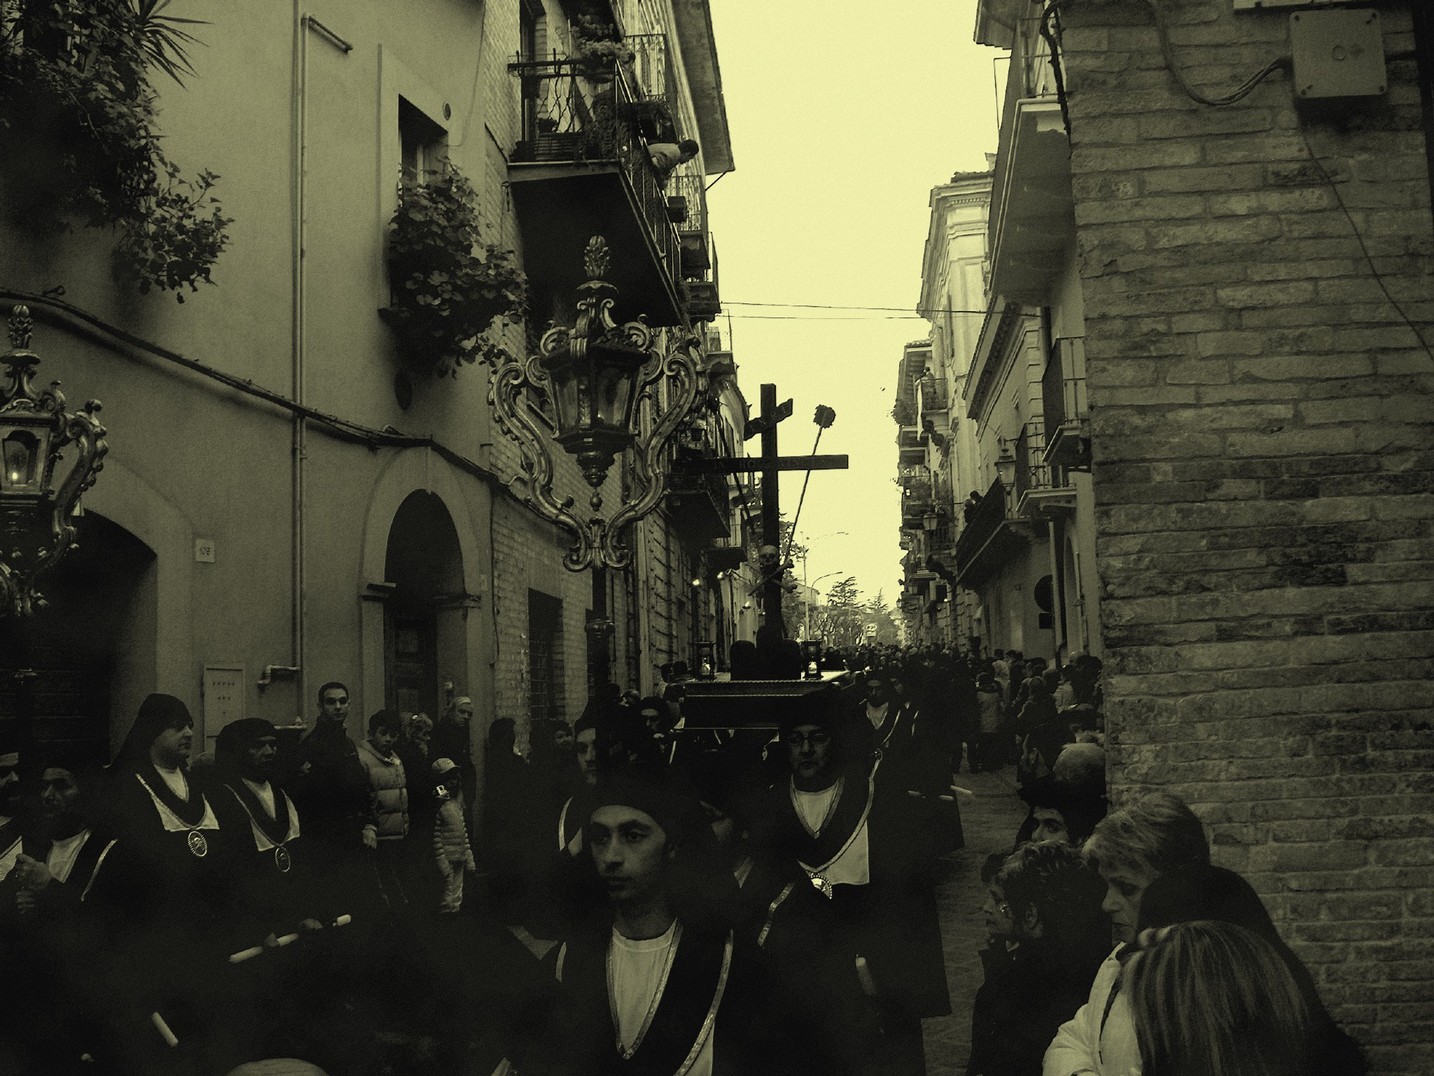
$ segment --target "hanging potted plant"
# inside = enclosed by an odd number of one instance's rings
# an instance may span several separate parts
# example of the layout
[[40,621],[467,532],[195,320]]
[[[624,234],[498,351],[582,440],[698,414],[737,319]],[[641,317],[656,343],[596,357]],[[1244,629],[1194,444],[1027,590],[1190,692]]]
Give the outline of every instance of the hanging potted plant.
[[388,251],[391,305],[378,313],[396,334],[400,356],[408,366],[438,375],[455,374],[459,366],[482,359],[502,361],[508,353],[486,334],[497,318],[520,324],[527,297],[527,282],[514,251],[480,240],[475,193],[468,179],[449,163],[441,168],[418,179],[405,181],[391,227]]
[[191,180],[162,152],[155,93],[149,79],[156,69],[179,83],[192,72],[186,49],[197,41],[186,28],[200,21],[163,13],[169,0],[132,0],[126,3],[88,4],[26,3],[0,33],[0,184],[5,190],[4,210],[12,224],[42,239],[79,225],[116,229],[116,278],[145,294],[153,288],[174,291],[177,298],[211,280],[210,270],[227,243],[228,223],[212,190],[218,177],[208,171]]
[[571,56],[580,74],[590,82],[604,84],[613,80],[619,67],[634,63],[635,52],[620,40],[616,27],[590,15],[577,15],[571,25]]

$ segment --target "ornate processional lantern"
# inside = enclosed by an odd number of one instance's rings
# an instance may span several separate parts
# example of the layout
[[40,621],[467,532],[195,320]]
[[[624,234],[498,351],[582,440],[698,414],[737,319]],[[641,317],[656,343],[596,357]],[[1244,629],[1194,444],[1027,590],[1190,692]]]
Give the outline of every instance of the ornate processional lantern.
[[[667,446],[706,388],[697,338],[689,332],[664,354],[656,348],[656,332],[641,320],[617,324],[611,316],[618,289],[606,280],[611,256],[602,236],[591,237],[583,254],[587,280],[578,287],[577,316],[573,327],[555,326],[542,335],[537,355],[506,361],[494,370],[488,396],[501,429],[519,446],[528,480],[527,503],[545,518],[563,527],[574,539],[563,561],[569,571],[626,566],[632,554],[619,537],[626,526],[655,510],[665,492],[669,468]],[[591,489],[589,519],[581,519],[573,510],[573,497],[559,499],[553,490],[554,462],[551,445],[554,440],[576,459]],[[601,487],[616,458],[629,447],[635,447],[632,497],[610,517],[603,516]],[[550,437],[533,415],[530,393],[538,393],[550,403],[557,433]],[[649,426],[643,422],[640,405],[647,398],[658,408]]]
[[[25,306],[14,306],[8,322],[11,350],[0,356],[8,372],[8,382],[0,392],[0,448],[3,452],[3,468],[0,472],[0,615],[26,616],[46,603],[34,583],[73,547],[81,495],[94,484],[108,449],[105,430],[96,417],[102,406],[95,400],[88,401],[80,411],[68,411],[57,380],[38,394],[31,383],[40,360],[29,348],[33,323]],[[68,462],[66,450],[73,447],[73,462]]]

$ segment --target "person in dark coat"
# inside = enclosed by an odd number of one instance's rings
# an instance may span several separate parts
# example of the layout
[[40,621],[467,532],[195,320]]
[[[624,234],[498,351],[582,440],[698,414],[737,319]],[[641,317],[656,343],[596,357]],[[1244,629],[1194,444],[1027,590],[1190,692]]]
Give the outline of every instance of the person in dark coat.
[[761,1014],[771,1040],[786,1042],[792,1049],[771,1059],[771,1071],[813,1071],[834,1076],[872,1072],[881,1046],[875,1014],[861,991],[853,956],[832,940],[837,934],[834,910],[796,863],[757,856],[751,842],[753,816],[761,791],[762,773],[756,763],[744,768],[738,756],[729,751],[708,751],[690,758],[684,768],[716,840],[711,859],[731,873],[715,895],[722,919],[734,927],[740,940],[755,954],[767,1003]]
[[827,691],[800,698],[783,716],[781,731],[790,776],[769,789],[756,818],[760,820],[754,842],[763,854],[783,863],[796,862],[818,890],[830,899],[838,928],[832,944],[845,947],[857,965],[860,984],[879,1015],[883,1036],[883,1073],[925,1073],[921,1019],[950,1013],[931,865],[935,855],[934,836],[906,789],[878,781],[881,760],[864,754],[873,723],[864,712],[855,715],[856,734],[848,723],[852,718],[835,692]]
[[1004,862],[989,886],[991,904],[1008,929],[1007,944],[982,952],[986,976],[974,999],[971,1029],[972,1050],[967,1069],[968,1076],[1041,1076],[1043,1054],[1061,1024],[1072,1017],[1086,999],[1092,980],[1108,949],[1109,932],[1100,906],[1105,886],[1076,848],[1064,843],[1042,842],[1023,845]]
[[321,856],[314,856],[315,840],[304,837],[300,810],[274,778],[277,758],[277,729],[267,720],[255,718],[235,721],[221,729],[215,748],[215,775],[218,781],[212,796],[222,836],[234,867],[234,883],[226,924],[231,950],[227,990],[236,1059],[250,1061],[283,1054],[328,1060],[332,1054],[324,1032],[336,1023],[337,999],[324,980],[343,951],[345,938],[327,936],[350,919],[343,892],[332,885]]
[[151,694],[142,702],[133,725],[110,768],[109,825],[128,856],[137,864],[130,906],[132,912],[116,942],[118,952],[111,964],[116,994],[135,1011],[123,1018],[130,1027],[143,1021],[143,1013],[158,1012],[175,1038],[205,1054],[190,1061],[208,1067],[227,1057],[221,1039],[228,938],[223,929],[233,879],[210,796],[202,778],[189,772],[188,762],[193,740],[192,719],[183,701],[168,694]]

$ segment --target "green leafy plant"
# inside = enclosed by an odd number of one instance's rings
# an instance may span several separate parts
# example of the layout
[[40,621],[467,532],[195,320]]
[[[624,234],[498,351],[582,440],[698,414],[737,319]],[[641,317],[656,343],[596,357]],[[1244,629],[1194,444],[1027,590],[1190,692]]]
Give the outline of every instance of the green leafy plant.
[[388,254],[392,304],[378,313],[397,335],[401,357],[409,364],[438,374],[456,374],[458,367],[479,360],[499,362],[509,357],[505,349],[486,334],[499,317],[519,325],[527,300],[527,281],[514,251],[480,240],[475,192],[469,180],[449,163],[441,168],[403,185],[399,205],[391,223]]
[[630,63],[635,59],[635,52],[620,40],[616,27],[591,14],[578,14],[571,22],[571,47],[573,59],[586,66],[611,72],[615,66]]
[[117,276],[146,293],[155,287],[182,295],[212,281],[210,270],[227,243],[228,223],[212,190],[218,177],[207,171],[189,180],[162,151],[155,94],[148,79],[152,67],[177,81],[193,71],[186,48],[197,41],[184,27],[198,22],[163,13],[170,0],[115,0],[74,4],[55,0],[24,0],[8,7],[0,28],[0,178],[5,188],[5,210],[14,224],[40,236],[66,231],[75,223],[119,231],[114,257]]

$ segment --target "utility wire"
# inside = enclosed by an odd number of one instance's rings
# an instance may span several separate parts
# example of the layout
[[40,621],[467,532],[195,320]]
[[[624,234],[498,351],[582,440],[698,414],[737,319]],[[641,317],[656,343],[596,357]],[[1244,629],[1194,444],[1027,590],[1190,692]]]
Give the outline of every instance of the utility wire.
[[483,480],[496,490],[505,490],[521,503],[526,503],[510,489],[522,476],[507,479],[431,437],[403,434],[390,428],[377,429],[297,403],[281,394],[244,378],[240,378],[135,335],[51,294],[35,294],[0,288],[0,301],[27,304],[33,312],[48,311],[64,316],[53,320],[63,323],[67,319],[79,322],[108,339],[103,342],[123,354],[126,348],[140,351],[183,367],[264,402],[310,420],[336,438],[369,447],[428,448],[454,466]]
[[1429,356],[1434,360],[1434,350],[1420,329],[1410,318],[1401,305],[1390,292],[1374,262],[1360,231],[1343,198],[1338,186],[1311,143],[1306,125],[1301,123],[1299,128],[1303,143],[1311,159],[1325,179],[1348,223],[1373,277],[1389,304],[1400,316]]
[[[856,305],[768,302],[746,302],[723,299],[723,306],[733,306],[771,308],[786,308],[855,311],[881,311],[900,312],[912,316],[911,308],[874,305]],[[952,314],[985,314],[989,312],[985,309],[936,308],[929,312],[935,314],[954,313]]]
[[1271,61],[1249,78],[1235,90],[1224,96],[1212,97],[1195,88],[1189,81],[1176,55],[1164,13],[1158,0],[1144,0],[1152,13],[1166,64],[1183,91],[1196,102],[1213,107],[1226,107],[1234,104],[1246,97],[1266,78],[1277,71],[1289,68],[1291,62],[1288,57],[1279,57]]

